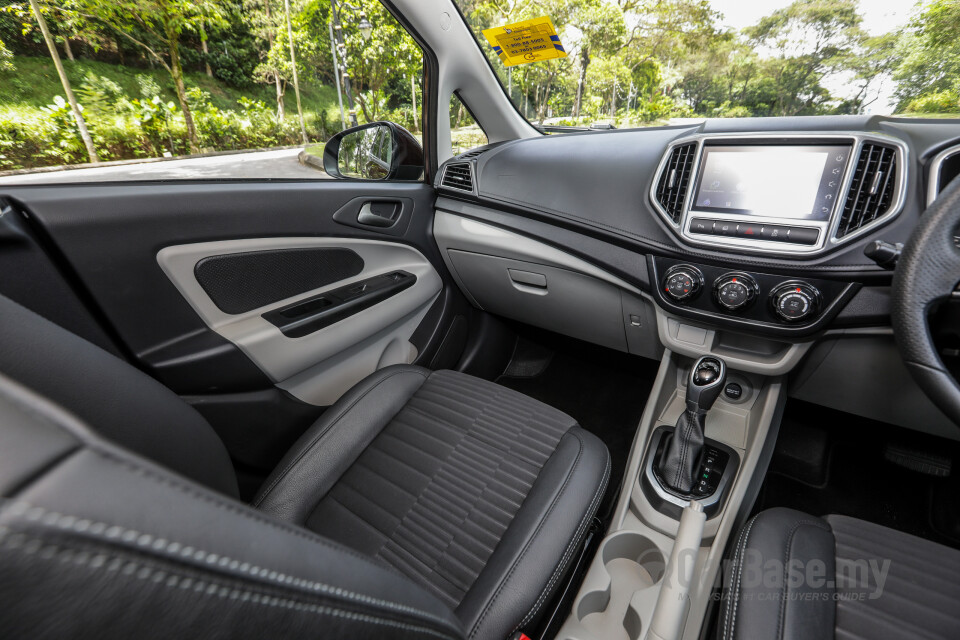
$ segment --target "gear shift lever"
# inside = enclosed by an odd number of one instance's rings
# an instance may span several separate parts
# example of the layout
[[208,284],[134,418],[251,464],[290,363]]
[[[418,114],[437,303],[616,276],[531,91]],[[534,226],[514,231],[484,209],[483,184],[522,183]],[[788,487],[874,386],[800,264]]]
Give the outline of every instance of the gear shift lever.
[[692,369],[688,380],[686,394],[686,409],[679,419],[674,432],[662,455],[659,465],[660,478],[671,488],[682,493],[689,493],[694,487],[700,454],[704,443],[704,425],[706,413],[710,410],[723,388],[726,376],[726,365],[721,359],[711,356],[706,356],[699,359]]

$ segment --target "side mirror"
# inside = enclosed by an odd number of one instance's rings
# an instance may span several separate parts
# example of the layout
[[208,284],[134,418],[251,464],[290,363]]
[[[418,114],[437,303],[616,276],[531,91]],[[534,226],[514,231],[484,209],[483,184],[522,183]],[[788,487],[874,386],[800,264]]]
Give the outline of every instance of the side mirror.
[[380,121],[351,128],[334,135],[326,144],[323,157],[324,168],[329,176],[340,179],[381,180],[418,180],[424,172],[423,150],[416,138],[401,126],[390,122]]

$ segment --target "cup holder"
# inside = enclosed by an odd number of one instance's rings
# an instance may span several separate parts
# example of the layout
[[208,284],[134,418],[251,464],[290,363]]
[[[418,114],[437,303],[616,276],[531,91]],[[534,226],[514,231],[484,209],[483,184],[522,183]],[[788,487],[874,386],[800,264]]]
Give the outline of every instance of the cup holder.
[[595,637],[607,639],[636,640],[641,637],[643,622],[640,613],[630,605],[636,593],[655,586],[663,577],[666,561],[663,554],[653,541],[639,533],[624,531],[612,535],[603,542],[599,556],[603,567],[594,566],[591,575],[599,569],[601,576],[589,575],[587,581],[597,586],[585,593],[576,606],[576,616],[581,625]]

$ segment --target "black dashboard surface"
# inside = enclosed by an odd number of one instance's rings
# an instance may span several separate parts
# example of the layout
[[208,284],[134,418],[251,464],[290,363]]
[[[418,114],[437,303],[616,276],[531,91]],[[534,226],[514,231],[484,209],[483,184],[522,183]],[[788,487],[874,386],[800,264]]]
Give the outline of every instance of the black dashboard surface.
[[[577,133],[520,140],[500,145],[477,157],[477,203],[574,229],[617,243],[625,241],[639,249],[667,255],[687,255],[709,260],[730,260],[765,267],[786,266],[812,272],[836,272],[860,276],[886,273],[862,255],[864,246],[873,238],[902,243],[910,234],[925,206],[926,188],[925,164],[940,150],[960,141],[960,120],[928,120],[858,116],[823,116],[788,118],[759,118],[708,120],[698,125],[591,133]],[[824,133],[877,133],[892,136],[902,141],[909,150],[905,208],[895,219],[854,242],[817,257],[794,257],[753,255],[748,251],[716,252],[686,245],[667,228],[652,206],[648,193],[668,144],[696,134],[741,134],[750,133],[809,133],[812,138]],[[464,195],[441,188],[441,194],[460,198]]]
[[[683,126],[546,136],[503,143],[474,156],[476,189],[473,195],[439,187],[438,208],[511,229],[573,253],[648,290],[651,285],[647,269],[641,267],[644,256],[660,256],[798,277],[834,279],[884,289],[892,275],[864,255],[864,247],[876,240],[897,243],[907,241],[925,207],[930,159],[943,149],[960,143],[960,120],[928,120],[865,116],[821,116],[817,117],[719,119]],[[698,247],[683,241],[656,211],[649,195],[662,158],[671,143],[702,134],[740,135],[753,133],[775,137],[779,133],[796,136],[844,133],[889,136],[902,143],[906,151],[905,200],[900,214],[855,239],[817,255],[770,255],[743,249]],[[885,323],[886,308],[878,308],[876,314],[858,314],[865,323]]]

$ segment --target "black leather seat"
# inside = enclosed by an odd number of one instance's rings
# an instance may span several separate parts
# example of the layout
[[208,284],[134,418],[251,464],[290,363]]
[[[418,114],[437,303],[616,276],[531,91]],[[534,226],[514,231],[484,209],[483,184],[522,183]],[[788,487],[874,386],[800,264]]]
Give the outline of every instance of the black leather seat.
[[535,623],[572,561],[606,487],[610,462],[605,446],[566,415],[509,389],[459,373],[404,366],[385,368],[358,384],[320,418],[285,457],[250,507],[236,500],[236,479],[224,446],[198,413],[150,377],[6,299],[0,298],[0,598],[0,637],[183,637],[224,638],[377,637],[504,638]]
[[717,637],[723,640],[808,639],[891,639],[914,638],[954,640],[960,636],[960,551],[878,525],[845,516],[829,515],[821,519],[791,509],[777,508],[761,512],[745,525],[739,536],[727,577]]

